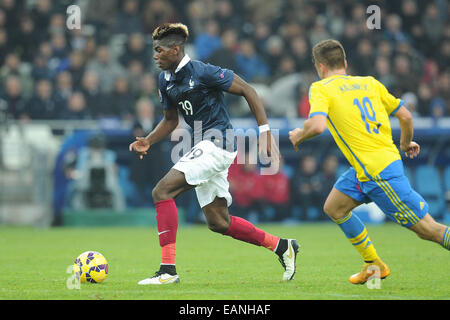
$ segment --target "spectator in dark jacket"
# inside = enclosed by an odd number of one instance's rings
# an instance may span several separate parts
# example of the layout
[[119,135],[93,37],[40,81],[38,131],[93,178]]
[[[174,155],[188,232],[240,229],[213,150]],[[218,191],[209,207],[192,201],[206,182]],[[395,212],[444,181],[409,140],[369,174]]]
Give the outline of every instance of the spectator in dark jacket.
[[238,46],[237,41],[237,33],[235,29],[227,29],[222,33],[221,38],[221,47],[214,50],[210,56],[207,61],[214,65],[220,66],[232,70],[236,70],[236,59],[235,54],[237,50]]
[[220,35],[220,31],[219,26],[216,21],[212,20],[206,21],[205,31],[201,33],[195,37],[194,44],[197,56],[199,60],[206,60],[210,57],[213,52],[222,46]]
[[302,219],[307,220],[307,212],[311,207],[320,209],[323,204],[322,200],[323,196],[321,186],[321,180],[317,168],[318,164],[316,159],[311,155],[307,155],[300,159],[300,162],[292,181],[292,188],[291,186],[293,205],[300,206],[302,213]]
[[84,95],[86,100],[87,108],[92,116],[95,118],[100,118],[107,114],[108,114],[108,106],[107,95],[100,92],[99,83],[99,78],[97,73],[93,71],[86,71],[83,76],[82,82],[82,86],[81,90]]
[[116,78],[114,89],[112,93],[108,97],[108,106],[107,115],[112,116],[126,118],[130,118],[134,113],[133,109],[134,103],[134,99],[132,95],[129,90],[129,86],[126,78],[122,77]]
[[17,76],[11,75],[6,80],[5,91],[2,95],[1,101],[2,107],[6,112],[7,116],[14,119],[24,118],[28,118],[25,111],[26,105],[26,100],[22,94],[22,89],[20,80]]
[[62,112],[60,118],[64,120],[87,120],[91,119],[91,117],[86,106],[86,102],[83,93],[75,90],[69,98],[67,104],[66,108]]
[[141,19],[139,12],[139,0],[125,0],[123,3],[122,10],[119,11],[114,28],[114,33],[120,33],[129,34],[137,32],[141,32],[143,27]]
[[36,29],[35,23],[30,15],[25,15],[20,18],[20,23],[19,27],[10,37],[10,47],[15,49],[21,56],[22,60],[28,62],[32,62],[40,42],[43,38],[38,29]]
[[71,74],[67,71],[63,71],[56,76],[55,91],[54,99],[57,104],[57,108],[61,111],[65,109],[67,105],[68,100],[74,90],[72,83],[72,78]]
[[30,118],[34,120],[47,119],[45,120],[57,119],[58,113],[57,106],[53,98],[53,90],[52,83],[46,79],[42,79],[37,82],[35,89],[35,94],[30,100],[27,104],[26,111]]
[[145,42],[144,36],[140,33],[134,33],[129,36],[127,44],[125,51],[119,59],[123,67],[128,68],[130,62],[135,61],[139,61],[143,64],[144,68],[149,68],[151,61],[151,55],[148,47]]
[[256,53],[253,41],[249,39],[246,39],[241,42],[241,51],[236,55],[237,63],[237,70],[242,76],[245,81],[251,82],[260,79],[267,79],[270,74],[269,66],[263,59],[263,58]]

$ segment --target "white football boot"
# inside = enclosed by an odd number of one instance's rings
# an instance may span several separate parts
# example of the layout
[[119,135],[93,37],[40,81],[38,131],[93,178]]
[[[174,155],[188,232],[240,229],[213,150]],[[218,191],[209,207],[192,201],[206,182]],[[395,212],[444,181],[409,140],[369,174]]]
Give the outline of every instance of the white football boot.
[[285,252],[280,256],[279,255],[279,260],[283,267],[284,267],[285,271],[283,274],[283,281],[288,281],[293,279],[296,271],[296,259],[299,248],[300,247],[298,243],[295,239],[286,239],[288,243],[288,246]]
[[140,285],[160,285],[165,284],[176,283],[180,282],[179,276],[177,274],[173,275],[167,274],[169,273],[164,273],[160,271],[157,271],[153,277],[142,280],[137,283]]

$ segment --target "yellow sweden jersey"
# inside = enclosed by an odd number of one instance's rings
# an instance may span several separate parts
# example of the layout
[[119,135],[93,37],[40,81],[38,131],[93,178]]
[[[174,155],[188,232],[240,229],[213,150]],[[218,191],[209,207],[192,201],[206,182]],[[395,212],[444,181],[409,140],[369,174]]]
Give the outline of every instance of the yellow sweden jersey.
[[335,75],[313,83],[311,86],[309,96],[311,109],[309,117],[319,114],[327,116],[327,125],[338,146],[357,173],[358,180],[363,181],[371,180],[371,177],[378,175],[381,171],[394,161],[401,159],[399,152],[393,141],[389,119],[389,115],[394,115],[404,102],[392,96],[381,83],[372,77],[363,77],[343,75]]

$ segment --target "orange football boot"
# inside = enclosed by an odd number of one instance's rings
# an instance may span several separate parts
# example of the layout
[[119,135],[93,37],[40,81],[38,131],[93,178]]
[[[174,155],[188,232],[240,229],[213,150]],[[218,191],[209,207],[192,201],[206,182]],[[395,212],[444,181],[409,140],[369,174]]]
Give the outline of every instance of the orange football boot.
[[[348,280],[353,284],[363,284],[367,282],[371,276],[378,276],[382,279],[386,278],[390,273],[390,271],[388,267],[382,260],[378,258],[378,259],[371,263],[364,263],[362,271],[358,273],[351,276]],[[377,275],[378,271],[380,273]]]

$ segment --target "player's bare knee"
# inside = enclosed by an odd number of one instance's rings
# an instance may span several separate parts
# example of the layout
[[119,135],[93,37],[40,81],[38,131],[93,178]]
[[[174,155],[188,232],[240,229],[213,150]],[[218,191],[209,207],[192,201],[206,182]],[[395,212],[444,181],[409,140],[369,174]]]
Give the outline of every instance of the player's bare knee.
[[156,202],[169,199],[168,194],[163,188],[159,186],[159,183],[152,191],[152,195],[154,202]]
[[160,201],[159,192],[159,190],[157,186],[153,188],[152,191],[152,197],[154,201],[155,202],[156,202]]
[[330,217],[332,219],[336,220],[341,218],[348,214],[348,211],[344,210],[343,208],[337,207],[330,205],[326,202],[324,205],[323,209],[324,213]]
[[323,209],[324,213],[330,217],[331,217],[332,213],[332,211],[330,207],[326,202],[323,207]]

